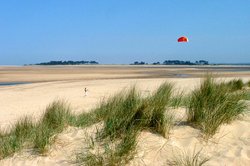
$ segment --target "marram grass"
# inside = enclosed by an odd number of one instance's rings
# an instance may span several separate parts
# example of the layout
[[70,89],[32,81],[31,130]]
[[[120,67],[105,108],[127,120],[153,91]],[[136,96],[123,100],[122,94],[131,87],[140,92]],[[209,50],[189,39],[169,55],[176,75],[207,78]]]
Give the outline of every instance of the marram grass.
[[244,86],[243,80],[241,79],[234,79],[226,83],[222,83],[222,85],[226,86],[232,91],[242,90]]
[[11,155],[17,151],[18,151],[23,148],[23,144],[26,142],[31,141],[33,136],[34,136],[34,126],[31,120],[32,119],[28,117],[24,117],[15,123],[13,127],[9,132],[5,132],[1,131],[0,138],[0,159],[2,159],[10,155]]
[[198,128],[203,132],[205,137],[208,138],[214,135],[217,131],[220,125],[225,123],[229,123],[233,120],[238,118],[247,111],[246,104],[242,101],[245,95],[243,91],[231,92],[232,89],[224,84],[220,84],[215,82],[215,81],[211,76],[207,76],[199,88],[193,91],[191,97],[188,107],[187,116],[188,114],[188,122],[194,126]]
[[170,107],[172,103],[171,104],[172,99],[173,87],[171,84],[167,83],[163,83],[154,93],[143,101],[142,105],[143,109],[142,108],[137,116],[140,115],[139,120],[140,118],[140,124],[142,128],[146,128],[150,129],[150,130],[160,134],[166,138],[173,124],[173,117],[168,111],[168,107]]
[[98,121],[94,118],[91,119],[92,113],[83,114],[75,115],[70,112],[70,108],[68,104],[64,101],[59,100],[54,102],[47,107],[44,114],[40,120],[36,123],[32,122],[31,118],[26,117],[21,119],[15,123],[10,131],[6,132],[0,131],[0,159],[4,158],[11,155],[25,147],[29,146],[33,146],[38,152],[43,154],[47,152],[50,145],[53,143],[55,135],[63,131],[64,128],[69,125],[76,126],[87,126],[92,124]]
[[246,84],[249,88],[250,86],[250,82],[249,80]]
[[53,142],[52,136],[61,132],[69,122],[71,116],[69,107],[65,102],[61,101],[56,101],[49,105],[46,110],[42,118],[37,125],[35,135],[35,139],[33,140],[34,146],[34,147],[38,149],[39,152],[43,153],[47,151],[47,146],[52,142]]
[[179,154],[174,154],[174,155],[171,159],[167,160],[166,164],[170,166],[201,166],[208,162],[210,159],[209,157],[205,157],[202,153],[201,155],[201,151],[195,152],[195,150],[194,149],[193,153],[189,153],[185,151],[181,151],[177,153]]
[[137,92],[135,87],[131,88],[130,90],[121,92],[112,98],[108,100],[109,105],[110,106],[106,107],[108,116],[104,120],[104,128],[96,135],[100,135],[101,139],[103,142],[101,147],[98,148],[103,149],[101,152],[93,153],[93,148],[91,151],[90,149],[84,152],[77,155],[77,162],[84,165],[126,165],[134,156],[136,152],[137,138],[139,132],[143,130],[149,130],[153,132],[158,133],[164,136],[168,135],[169,131],[172,126],[172,117],[170,114],[166,114],[166,108],[171,105],[172,91],[172,85],[167,83],[163,83],[151,96],[144,98]]
[[211,77],[207,77],[199,88],[193,91],[191,95],[173,95],[173,88],[171,84],[167,83],[162,84],[151,96],[144,97],[133,87],[126,91],[125,90],[102,102],[94,109],[87,113],[83,113],[76,115],[72,113],[69,105],[63,101],[55,101],[47,107],[43,116],[37,123],[32,122],[31,118],[26,117],[21,119],[15,123],[9,132],[0,131],[0,159],[10,156],[22,149],[26,147],[34,147],[38,152],[43,154],[47,152],[50,146],[54,141],[55,136],[68,126],[82,127],[86,127],[102,121],[105,126],[97,134],[99,139],[92,141],[92,145],[94,141],[100,141],[101,148],[105,150],[98,153],[91,153],[91,149],[77,156],[77,161],[79,164],[90,165],[125,165],[133,158],[136,151],[137,139],[138,133],[145,129],[161,135],[167,137],[170,130],[173,125],[173,117],[168,111],[168,107],[173,107],[186,106],[188,110],[188,122],[202,131],[207,138],[215,134],[221,124],[230,122],[246,112],[246,107],[242,100],[248,96],[241,90],[241,80],[235,80],[230,83],[216,83]]

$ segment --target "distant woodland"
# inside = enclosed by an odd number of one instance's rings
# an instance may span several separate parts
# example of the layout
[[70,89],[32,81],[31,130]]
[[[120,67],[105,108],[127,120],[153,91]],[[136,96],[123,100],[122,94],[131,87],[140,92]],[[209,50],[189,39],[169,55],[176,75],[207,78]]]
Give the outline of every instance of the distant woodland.
[[[163,62],[162,63],[158,62],[151,63],[151,65],[209,65],[209,62],[204,60],[201,60],[193,62],[189,61],[173,60],[166,60]],[[44,62],[35,64],[36,65],[94,65],[99,64],[98,62],[94,61],[52,61],[48,62]],[[150,64],[142,61],[141,61],[136,61],[133,63],[129,65],[147,65]]]
[[[208,65],[209,63],[208,61],[202,60],[197,61],[193,62],[189,61],[173,60],[166,60],[162,63],[158,62],[151,63],[154,65]],[[140,61],[136,61],[130,65],[146,65],[149,63],[142,62],[144,61],[138,62]]]
[[37,65],[76,65],[91,64],[99,64],[98,62],[94,61],[51,61],[49,62],[45,62],[34,64]]

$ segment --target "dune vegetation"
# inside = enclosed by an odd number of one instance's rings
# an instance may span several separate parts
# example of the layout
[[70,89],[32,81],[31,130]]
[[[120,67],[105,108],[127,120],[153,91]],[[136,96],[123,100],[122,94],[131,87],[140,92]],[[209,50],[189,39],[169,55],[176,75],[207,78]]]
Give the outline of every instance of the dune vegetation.
[[201,166],[203,165],[211,159],[207,157],[206,156],[205,158],[203,154],[201,154],[201,150],[197,152],[196,153],[194,149],[193,153],[190,153],[185,151],[181,151],[176,154],[170,159],[167,160],[166,164],[172,166]]
[[244,86],[243,80],[241,79],[235,79],[233,80],[232,80],[228,82],[221,83],[221,85],[223,85],[229,88],[229,90],[233,91],[242,90]]
[[[123,165],[130,161],[133,157],[135,153],[138,133],[143,130],[148,130],[152,132],[158,133],[167,138],[169,131],[173,124],[173,118],[170,114],[166,113],[166,107],[171,105],[172,85],[167,83],[163,83],[150,97],[143,98],[140,94],[134,87],[127,91],[123,91],[123,92],[116,95],[109,100],[109,110],[107,111],[109,115],[104,120],[104,128],[96,134],[100,137],[102,144],[98,147],[94,147],[92,143],[90,143],[89,149],[77,155],[77,162],[86,165]],[[104,149],[101,154],[97,149],[97,153],[93,153],[94,148]]]
[[[132,159],[136,153],[137,138],[139,133],[144,130],[156,133],[167,139],[170,131],[174,124],[174,118],[169,111],[171,108],[186,107],[188,117],[187,122],[192,126],[201,130],[206,139],[211,138],[218,130],[220,125],[231,122],[247,112],[247,108],[244,99],[246,99],[246,93],[243,89],[244,84],[242,80],[234,80],[227,82],[217,83],[211,76],[207,76],[198,88],[193,91],[189,95],[177,94],[174,95],[172,84],[164,83],[147,97],[143,96],[135,87],[122,91],[101,102],[96,108],[87,113],[75,114],[72,113],[69,104],[64,101],[55,101],[47,107],[43,116],[38,122],[32,122],[30,117],[23,118],[16,122],[9,131],[0,131],[0,159],[10,156],[24,148],[32,148],[41,154],[45,154],[49,150],[50,146],[55,140],[55,135],[61,132],[68,126],[80,127],[84,128],[102,122],[102,128],[96,131],[96,137],[88,136],[87,138],[88,146],[80,152],[76,154],[76,162],[81,165],[125,165]],[[208,158],[200,159],[200,154],[198,153],[190,157],[183,157],[184,160],[194,160],[195,163],[205,163]],[[183,162],[179,159],[168,161],[174,163]]]
[[238,118],[242,115],[247,111],[245,102],[243,100],[245,96],[245,91],[236,91],[234,90],[242,89],[241,85],[241,81],[235,80],[231,81],[228,83],[217,83],[211,76],[207,76],[203,82],[202,82],[200,87],[192,92],[189,103],[187,107],[188,122],[195,127],[199,128],[202,132],[206,138],[209,138],[215,134],[221,124],[229,123],[234,120]]
[[249,88],[250,86],[250,82],[249,80],[246,84]]

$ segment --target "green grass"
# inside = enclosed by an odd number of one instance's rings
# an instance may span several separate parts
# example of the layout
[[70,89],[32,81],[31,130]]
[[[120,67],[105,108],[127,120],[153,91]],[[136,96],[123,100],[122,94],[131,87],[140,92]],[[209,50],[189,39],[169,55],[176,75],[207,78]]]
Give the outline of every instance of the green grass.
[[35,148],[39,153],[44,154],[47,152],[50,146],[54,141],[57,134],[63,131],[64,128],[68,126],[85,127],[103,121],[104,125],[103,129],[97,134],[102,142],[105,150],[100,156],[94,156],[88,153],[85,156],[83,162],[88,161],[93,159],[96,163],[103,162],[110,164],[115,163],[124,164],[130,161],[134,157],[137,142],[136,141],[139,132],[143,130],[148,130],[166,136],[172,126],[172,116],[167,112],[166,114],[166,108],[173,105],[172,88],[172,84],[164,83],[150,96],[143,98],[139,92],[134,87],[126,91],[123,91],[117,94],[105,101],[102,101],[97,108],[87,113],[82,113],[78,115],[75,115],[71,113],[69,105],[63,101],[55,101],[47,107],[43,116],[37,123],[33,123],[30,119],[25,118],[16,123],[9,133],[0,132],[0,159],[11,155],[25,147],[30,146]]
[[244,100],[250,100],[250,90],[249,90],[245,92]]
[[85,144],[86,146],[82,152],[78,153],[77,152],[76,159],[76,163],[77,165],[81,165],[83,164],[87,166],[99,166],[104,165],[104,157],[99,150],[100,149],[96,149],[96,143],[95,138],[91,137],[93,136],[88,136],[86,133],[85,140]]
[[186,105],[184,103],[184,98],[185,96],[181,93],[179,94],[178,94],[175,96],[171,98],[170,105],[171,107],[176,108]]
[[140,100],[141,100],[139,95],[136,91],[135,88],[133,88],[127,92],[122,92],[116,95],[116,96],[109,100],[109,104],[107,108],[109,116],[104,121],[104,127],[103,132],[102,132],[104,137],[109,136],[113,138],[117,137],[118,136],[128,128],[131,123],[131,122],[136,111],[140,104]]
[[139,93],[134,89],[136,88],[132,88],[127,92],[123,92],[119,94],[113,99],[115,104],[109,112],[108,119],[104,120],[104,124],[103,135],[109,136],[115,138],[122,135],[122,134],[126,134],[127,130],[134,128],[138,130],[148,129],[152,131],[160,134],[164,136],[168,133],[172,124],[172,116],[165,113],[166,107],[171,104],[172,90],[172,85],[165,83],[159,87],[157,91],[155,91],[153,95],[146,98],[142,98]]
[[137,143],[136,140],[138,132],[139,131],[130,131],[128,135],[123,135],[120,139],[115,141],[112,139],[108,138],[101,141],[101,142],[97,141],[92,137],[87,137],[87,147],[81,152],[76,155],[76,164],[81,165],[93,166],[108,165],[115,166],[119,165],[120,166],[128,164],[131,159],[133,159],[136,152],[136,147]]
[[43,117],[39,123],[38,122],[37,129],[35,135],[34,144],[35,148],[37,148],[40,153],[44,153],[48,150],[48,146],[54,141],[54,136],[62,131],[66,126],[85,127],[92,125],[101,121],[104,120],[107,115],[107,111],[108,111],[111,104],[110,100],[106,101],[108,102],[101,102],[100,106],[92,111],[85,113],[85,112],[78,115],[75,115],[70,112],[70,109],[68,105],[63,101],[56,101],[49,105]]
[[244,84],[242,80],[243,79],[233,79],[235,80],[230,80],[232,81],[222,83],[223,86],[227,86],[233,93],[233,91],[242,90],[244,86]]
[[42,154],[46,153],[49,147],[54,141],[54,136],[63,131],[63,129],[69,125],[74,126],[87,126],[96,123],[97,121],[94,115],[96,114],[95,112],[91,113],[83,113],[79,115],[75,115],[70,112],[70,107],[66,102],[62,101],[55,101],[47,107],[44,114],[40,120],[36,123],[32,122],[30,118],[26,117],[21,119],[15,124],[13,126],[11,130],[7,132],[0,131],[0,159],[4,158],[11,155],[25,147],[30,146],[35,148],[38,152]]
[[188,122],[194,126],[198,128],[203,132],[205,137],[208,138],[214,135],[218,129],[220,125],[225,123],[229,123],[233,120],[238,118],[238,117],[246,112],[246,104],[242,100],[245,96],[244,92],[240,91],[234,92],[232,94],[231,88],[224,84],[220,84],[216,83],[214,79],[210,76],[207,76],[199,88],[193,91],[188,108]]
[[97,112],[91,111],[89,112],[84,112],[80,114],[75,116],[71,116],[71,117],[69,121],[69,125],[71,126],[82,127],[86,127],[99,122],[100,120],[97,118],[96,113]]
[[[230,122],[246,112],[246,106],[242,100],[249,98],[249,93],[245,93],[239,89],[240,85],[239,80],[234,80],[229,83],[216,83],[211,77],[207,77],[202,84],[200,88],[195,90],[189,95],[178,94],[173,96],[173,86],[167,82],[163,84],[149,96],[144,97],[133,87],[128,90],[124,90],[102,102],[94,109],[87,113],[75,114],[71,113],[70,107],[65,101],[55,101],[47,107],[43,116],[37,123],[32,122],[30,118],[26,117],[15,123],[9,132],[0,131],[0,159],[4,158],[13,154],[26,147],[34,147],[39,153],[43,154],[47,152],[50,146],[54,141],[56,135],[64,130],[67,126],[86,127],[99,122],[103,122],[103,128],[97,132],[97,141],[92,139],[90,148],[85,152],[77,155],[77,163],[87,165],[124,165],[131,160],[136,152],[137,138],[138,134],[143,130],[147,130],[161,135],[166,138],[173,124],[173,117],[168,110],[170,108],[176,108],[180,106],[188,108],[188,122],[202,131],[207,138],[215,134],[221,124]],[[95,141],[100,142],[96,145],[102,150],[97,153],[92,153],[91,149]]]
[[250,82],[249,80],[246,84],[249,88],[250,86]]
[[146,128],[150,129],[150,130],[160,134],[166,138],[173,124],[173,116],[169,114],[169,113],[166,109],[171,106],[173,99],[172,95],[173,91],[173,87],[171,84],[167,83],[163,83],[154,93],[153,95],[143,101],[142,106],[143,109],[140,109],[138,114],[136,118],[140,120],[140,125],[142,128]]
[[123,165],[133,158],[135,151],[136,143],[137,145],[136,139],[140,128],[136,126],[136,122],[135,115],[138,110],[141,106],[142,100],[143,100],[140,95],[134,87],[126,91],[125,90],[117,94],[110,98],[105,102],[103,102],[96,112],[99,116],[104,121],[104,125],[103,129],[97,132],[98,140],[100,143],[99,147],[94,149],[102,149],[100,150],[95,150],[98,152],[93,153],[93,141],[89,141],[89,148],[82,153],[77,155],[77,163],[85,165]]
[[113,99],[115,97],[111,97],[106,101],[101,101],[98,107],[94,109],[89,111],[90,112],[84,112],[80,114],[76,115],[71,115],[70,122],[68,123],[72,126],[81,127],[87,127],[94,124],[102,121],[108,117],[110,109],[112,109],[116,103],[115,102]]
[[103,142],[99,149],[105,149],[100,153],[95,154],[92,150],[77,155],[77,162],[86,165],[124,165],[128,163],[134,156],[137,142],[136,140],[139,132],[143,130],[149,130],[156,133],[160,134],[165,137],[168,133],[173,124],[172,117],[168,112],[166,114],[166,108],[171,105],[172,97],[172,84],[164,83],[150,96],[146,98],[142,97],[139,92],[137,92],[135,86],[127,91],[123,91],[107,101],[105,109],[106,115],[104,119],[103,117],[104,123],[103,130],[96,134],[101,136],[98,139]]
[[70,110],[69,106],[64,102],[62,101],[56,101],[51,104],[47,107],[46,111],[43,116],[39,123],[37,124],[35,133],[35,137],[33,142],[35,147],[40,153],[44,153],[48,150],[48,146],[53,142],[52,136],[53,136],[61,132],[69,123],[70,117],[71,117]]
[[0,138],[0,159],[2,159],[10,155],[11,155],[22,148],[25,142],[31,139],[34,133],[34,126],[31,120],[31,118],[25,117],[15,123],[13,128],[12,128],[10,132],[5,132],[1,131]]
[[129,133],[120,137],[122,138],[116,140],[108,138],[104,139],[98,141],[92,137],[86,137],[88,138],[87,143],[87,147],[82,150],[82,152],[78,153],[76,156],[76,163],[79,165],[95,166],[95,165],[99,166],[100,165],[115,165],[113,166],[120,165],[126,165],[132,158],[133,160],[135,153],[136,155],[136,150],[138,130],[136,131],[131,131],[133,130],[127,132]]
[[114,156],[118,157],[118,162],[120,162],[120,164],[119,165],[123,164],[127,164],[130,160],[134,158],[134,156],[136,153],[137,138],[139,131],[140,130],[130,129],[131,130],[127,131],[126,135],[123,135],[120,142],[116,147],[114,151]]
[[192,154],[188,154],[190,153],[183,151],[178,154],[173,156],[175,157],[171,158],[173,159],[167,160],[167,165],[174,166],[201,166],[208,162],[211,159],[207,157],[204,157],[201,153],[201,151],[195,152],[194,150]]

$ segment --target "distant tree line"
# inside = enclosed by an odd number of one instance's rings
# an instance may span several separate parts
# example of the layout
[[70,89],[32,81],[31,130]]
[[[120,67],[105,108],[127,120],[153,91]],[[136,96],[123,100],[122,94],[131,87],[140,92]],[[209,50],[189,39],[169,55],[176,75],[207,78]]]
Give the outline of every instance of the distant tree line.
[[[197,61],[193,62],[189,61],[173,60],[165,60],[163,63],[157,62],[152,63],[152,65],[208,65],[209,63],[208,61],[202,60]],[[141,62],[136,61],[130,65],[142,65],[149,64],[142,61]]]
[[143,65],[148,64],[142,61],[140,62],[136,61],[131,65]]
[[35,64],[38,65],[75,65],[90,64],[99,64],[98,62],[94,61],[51,61],[49,62],[44,62]]

